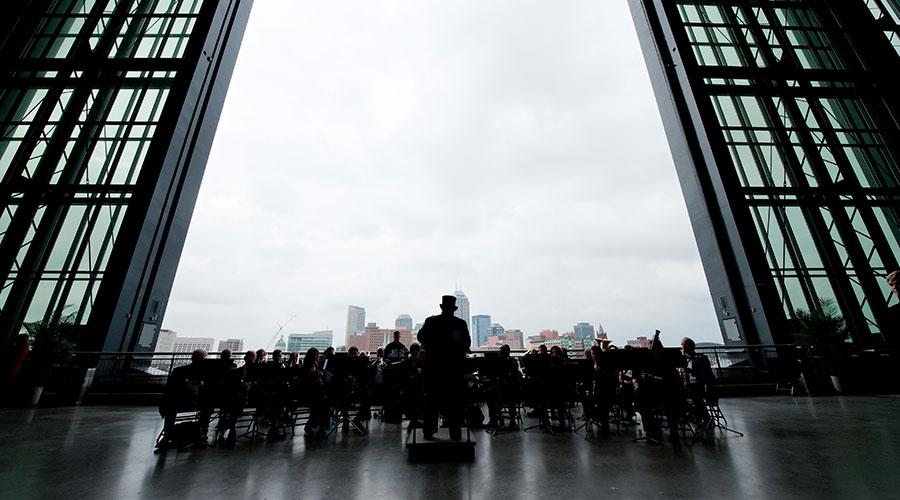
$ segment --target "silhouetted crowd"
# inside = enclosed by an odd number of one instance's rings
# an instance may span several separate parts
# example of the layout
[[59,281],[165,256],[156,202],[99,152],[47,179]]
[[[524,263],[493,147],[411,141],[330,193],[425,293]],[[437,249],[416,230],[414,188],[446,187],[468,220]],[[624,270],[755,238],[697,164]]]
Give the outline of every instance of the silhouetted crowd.
[[[239,364],[226,349],[218,359],[210,359],[204,350],[193,351],[192,363],[175,368],[169,376],[160,412],[166,423],[157,446],[182,448],[207,445],[210,421],[217,414],[217,445],[230,449],[240,437],[282,440],[299,425],[309,437],[322,437],[336,431],[366,433],[372,417],[390,423],[409,422],[409,427],[422,429],[429,440],[437,430],[438,414],[451,430],[451,439],[460,440],[460,427],[483,427],[492,433],[519,430],[521,423],[520,410],[524,405],[528,416],[536,419],[536,426],[552,433],[577,428],[572,409],[581,402],[581,424],[595,424],[603,434],[610,432],[610,423],[621,417],[622,423],[633,422],[639,413],[649,441],[661,442],[663,426],[668,428],[668,441],[679,442],[679,427],[689,422],[696,428],[705,428],[712,422],[707,406],[716,402],[715,380],[708,357],[696,352],[693,340],[684,338],[681,349],[664,349],[657,335],[648,349],[617,348],[606,341],[584,351],[583,358],[571,359],[563,348],[540,346],[517,359],[506,344],[497,352],[465,357],[459,365],[461,385],[456,390],[456,377],[428,380],[429,362],[432,374],[454,369],[416,343],[405,347],[396,333],[393,342],[369,355],[352,346],[346,353],[310,348],[301,360],[299,353],[255,351],[247,351]],[[427,394],[439,395],[443,404],[431,404]],[[197,412],[179,423],[178,412]],[[486,424],[482,408],[488,409]]]

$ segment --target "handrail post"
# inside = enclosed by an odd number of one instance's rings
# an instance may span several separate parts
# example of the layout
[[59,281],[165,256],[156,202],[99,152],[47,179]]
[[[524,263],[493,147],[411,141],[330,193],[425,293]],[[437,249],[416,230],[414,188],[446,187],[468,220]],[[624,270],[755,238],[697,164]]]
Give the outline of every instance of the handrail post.
[[722,368],[720,358],[719,360],[718,348],[714,348],[714,353],[716,360],[717,372],[717,378],[721,378],[722,376]]

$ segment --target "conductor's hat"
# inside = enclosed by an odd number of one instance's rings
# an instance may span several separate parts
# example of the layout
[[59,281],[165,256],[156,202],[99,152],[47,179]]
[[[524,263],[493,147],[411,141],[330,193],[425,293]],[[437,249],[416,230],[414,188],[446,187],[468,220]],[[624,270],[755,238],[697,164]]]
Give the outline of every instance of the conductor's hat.
[[453,310],[453,311],[457,310],[456,301],[456,297],[451,295],[443,295],[442,298],[442,302],[440,306],[442,310]]

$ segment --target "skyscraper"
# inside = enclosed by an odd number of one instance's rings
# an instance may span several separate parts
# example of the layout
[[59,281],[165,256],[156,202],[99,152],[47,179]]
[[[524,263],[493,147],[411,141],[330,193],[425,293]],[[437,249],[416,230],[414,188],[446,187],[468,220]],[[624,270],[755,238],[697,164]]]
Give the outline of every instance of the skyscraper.
[[573,328],[576,337],[582,339],[586,338],[593,339],[595,335],[594,329],[592,325],[588,323],[584,322],[578,322]]
[[484,345],[489,335],[489,330],[491,323],[491,315],[474,315],[472,318],[472,330],[471,335],[475,346],[479,347]]
[[309,348],[313,347],[317,348],[320,352],[325,350],[328,346],[333,346],[333,331],[329,330],[317,331],[310,334],[299,334],[293,333],[288,335],[287,346],[287,351],[292,352],[297,352],[301,353],[301,358],[306,353]]
[[457,298],[457,310],[453,315],[464,320],[467,323],[470,333],[472,329],[470,321],[470,310],[469,301],[466,295],[460,290],[456,290],[453,295]]
[[740,2],[731,0],[629,0],[725,342],[729,344],[789,343],[793,311],[832,301],[839,307],[855,343],[862,346],[884,344],[881,332],[888,331],[887,290],[881,277],[898,268],[900,253],[900,94],[896,92],[900,63],[896,41],[898,1],[814,0]]
[[395,323],[395,328],[404,328],[408,330],[412,330],[413,326],[413,321],[410,315],[405,314],[401,314],[396,318]]
[[211,338],[188,337],[182,338],[176,337],[173,344],[172,352],[186,353],[190,353],[198,349],[202,349],[208,352],[212,351],[215,340]]
[[240,357],[240,355],[244,349],[244,344],[243,339],[229,339],[218,342],[218,351],[220,352],[225,349],[229,349],[236,357]]
[[348,305],[346,330],[345,332],[347,336],[362,332],[365,328],[366,313],[364,308],[352,305]]
[[152,351],[166,306],[214,134],[252,2],[154,0],[82,1],[5,1],[0,26],[0,59],[4,72],[0,87],[0,268],[0,344],[20,330],[22,322],[71,316],[82,329],[78,349],[104,351]]

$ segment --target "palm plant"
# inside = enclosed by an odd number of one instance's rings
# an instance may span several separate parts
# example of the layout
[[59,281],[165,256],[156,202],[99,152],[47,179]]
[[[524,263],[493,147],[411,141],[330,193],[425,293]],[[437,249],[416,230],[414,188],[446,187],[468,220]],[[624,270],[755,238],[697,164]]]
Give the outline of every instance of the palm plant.
[[848,352],[848,330],[838,307],[833,299],[820,299],[810,310],[798,309],[793,311],[793,319],[796,343],[811,347],[814,353],[822,358],[833,373],[840,368],[840,362],[845,359]]
[[29,335],[32,348],[29,357],[31,365],[31,372],[36,385],[42,385],[49,376],[51,368],[55,366],[66,366],[72,358],[76,347],[74,340],[77,328],[74,313],[53,320],[46,320],[24,323],[23,326]]

